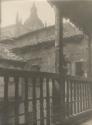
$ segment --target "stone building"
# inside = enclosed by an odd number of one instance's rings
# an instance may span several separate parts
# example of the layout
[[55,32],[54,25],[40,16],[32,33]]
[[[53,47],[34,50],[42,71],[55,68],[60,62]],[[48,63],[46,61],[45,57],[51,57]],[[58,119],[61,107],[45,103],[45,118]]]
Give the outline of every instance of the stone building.
[[23,68],[25,64],[25,62],[23,58],[17,55],[10,50],[2,44],[0,44],[0,68],[5,68],[18,69],[23,69]]
[[[19,63],[22,69],[37,71],[50,72],[56,72],[56,66],[57,68],[56,60],[56,56],[55,58],[56,53],[55,48],[55,28],[54,26],[44,27],[43,23],[42,23],[37,14],[37,11],[35,5],[33,5],[31,16],[34,18],[29,17],[29,18],[24,24],[26,31],[25,29],[25,33],[17,35],[14,36],[0,41],[5,48],[8,48],[9,51],[13,51],[11,52],[18,57],[21,57],[22,59]],[[64,48],[64,56],[67,68],[67,75],[71,75],[76,76],[74,75],[83,76],[83,74],[87,72],[88,68],[87,64],[88,62],[88,41],[86,36],[74,26],[71,23],[67,22],[63,24],[64,28],[63,36],[64,38],[63,44]],[[9,95],[14,97],[14,84],[11,84],[8,88],[12,90]],[[17,16],[16,20],[17,24],[17,28],[16,33],[18,33],[20,28],[20,23],[18,15]],[[17,59],[14,61],[15,56],[12,56],[13,59],[13,66],[16,67],[15,64],[16,66]],[[20,104],[19,109],[20,107],[20,111],[23,111],[24,107],[23,104]],[[9,111],[13,112],[14,111],[12,103],[10,104],[12,105],[9,110]],[[32,88],[30,86],[30,92],[29,94],[31,95]],[[24,120],[24,118],[20,118],[20,121],[23,122]],[[9,63],[11,67],[12,65],[10,62],[12,62],[12,59],[10,59],[10,61]],[[5,59],[5,64],[6,66],[7,62]],[[10,121],[11,123],[12,125],[14,121]],[[37,105],[37,106],[39,110],[39,105]],[[37,95],[39,92],[40,91],[37,91]],[[11,79],[11,83],[13,82]],[[23,88],[19,90],[21,91]],[[32,117],[32,113],[30,116]],[[22,86],[20,87],[23,87],[23,83]],[[1,93],[3,93],[2,90]]]
[[[6,69],[15,69],[16,71],[16,69],[20,70],[24,68],[25,62],[22,57],[18,56],[17,55],[13,53],[1,44],[0,45],[0,69],[3,69],[1,68]],[[14,96],[14,89],[15,91],[14,87],[15,85],[14,84],[14,80],[11,76],[9,79],[8,88],[9,92],[8,93],[9,98],[15,97]],[[4,77],[0,76],[0,103],[3,98],[4,96]]]
[[43,22],[42,22],[37,13],[37,9],[35,3],[33,3],[33,5],[31,9],[29,18],[24,22],[24,28],[28,31],[32,31],[43,28],[44,26]]
[[[57,66],[55,59],[56,61],[55,54],[55,29],[54,25],[52,26],[44,27],[44,25],[38,16],[37,11],[35,4],[32,5],[30,17],[24,22],[25,33],[23,33],[23,29],[20,35],[16,35],[12,37],[1,41],[1,43],[2,43],[16,54],[26,60],[25,69],[30,70],[37,70],[47,72],[56,72],[56,64]],[[87,64],[88,60],[88,41],[86,36],[77,28],[72,24],[70,22],[66,22],[63,24],[64,28],[64,43],[64,51],[65,59],[67,63],[67,74],[70,75],[82,75],[85,73],[87,73],[88,68]],[[20,23],[18,15],[17,16],[16,20],[17,28],[19,27],[21,23]],[[17,32],[19,31],[18,29]]]
[[0,37],[0,39],[5,39],[13,37],[16,37],[24,34],[28,32],[43,28],[44,26],[43,22],[41,20],[38,15],[37,10],[35,3],[34,2],[30,10],[30,14],[28,18],[29,19],[26,19],[24,23],[22,21],[19,16],[19,14],[17,11],[16,17],[15,24],[10,25],[5,27],[2,27]]
[[[0,44],[0,68],[1,72],[3,68],[3,70],[5,69],[9,70],[12,69],[17,70],[15,69],[19,70],[23,69],[25,64],[25,62],[23,58],[10,51],[9,49],[2,44]],[[5,85],[4,77],[2,76],[0,76],[0,124],[4,124],[2,122],[4,121],[2,113],[3,113],[3,111],[4,107],[3,109],[4,104],[2,103],[4,99],[4,83]],[[8,97],[10,100],[14,99],[15,93],[15,84],[14,79],[13,77],[9,77],[8,86]],[[22,91],[22,87],[21,83],[22,79],[20,79],[19,89],[19,93],[21,96]],[[13,103],[11,103],[10,110],[12,113],[12,108],[11,110]]]
[[[27,33],[23,35],[17,36],[19,37],[14,37],[11,39],[2,40],[1,43],[11,51],[26,61],[24,66],[23,69],[30,70],[40,71],[47,72],[56,72],[55,55],[55,31],[54,26],[49,26],[51,27],[45,27],[41,29]],[[87,56],[88,50],[87,41],[87,37],[82,34],[84,33],[81,32],[72,25],[73,24],[68,23],[64,23],[64,45],[63,43],[64,49],[64,53],[66,61],[67,61],[68,75],[81,75],[81,73],[83,69],[86,71],[87,71]],[[24,104],[22,103],[20,103],[19,108],[20,112],[24,112]],[[20,118],[19,116],[19,121],[22,125],[24,122],[24,116],[23,114]],[[9,110],[12,114],[14,112],[14,108],[12,102]],[[31,98],[32,87],[31,89],[32,86],[28,85],[30,86],[29,88],[30,90],[28,94],[29,94]],[[40,107],[38,101],[37,104],[37,109],[40,113]],[[39,86],[37,86],[36,93],[37,91],[37,95],[39,95]],[[13,88],[10,94],[11,96],[12,94],[14,98],[14,90]],[[30,118],[32,118],[33,117],[32,110],[29,114]],[[14,119],[10,120],[9,122],[13,125],[14,123]],[[10,85],[10,89],[14,87],[14,85],[13,83],[11,87]],[[21,85],[22,89],[21,88],[20,91],[23,90],[23,84]],[[38,112],[37,117],[39,117],[39,113]],[[44,107],[44,111],[45,113],[45,109]],[[45,89],[44,92],[46,91]],[[23,92],[22,95],[23,97]],[[51,87],[50,89],[52,89]],[[31,82],[30,83],[31,85]]]
[[[54,26],[49,26],[51,27],[45,27],[45,28],[30,32],[25,34],[18,37],[13,38],[13,40],[5,40],[1,41],[5,46],[9,46],[12,51],[26,60],[26,62],[25,69],[32,70],[37,70],[47,72],[55,72],[55,34]],[[88,48],[87,37],[82,34],[84,33],[81,32],[69,23],[64,23],[64,54],[67,61],[68,75],[70,74],[73,75],[80,75],[82,71],[84,68],[85,66],[85,71],[83,72],[87,72],[87,60]]]

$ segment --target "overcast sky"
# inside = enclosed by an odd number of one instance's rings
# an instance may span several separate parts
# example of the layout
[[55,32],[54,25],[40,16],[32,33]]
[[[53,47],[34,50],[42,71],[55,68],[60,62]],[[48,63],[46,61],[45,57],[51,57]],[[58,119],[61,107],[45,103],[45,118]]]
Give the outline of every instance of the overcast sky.
[[[15,24],[16,16],[17,13],[19,13],[19,17],[22,21],[23,22],[29,17],[31,6],[32,8],[33,1],[31,0],[15,0],[17,1],[2,2],[2,26],[6,26],[8,25]],[[34,0],[37,7],[39,17],[40,17],[44,24],[46,21],[48,25],[50,25],[54,24],[54,19],[55,21],[54,16],[54,11],[53,9],[46,0]]]

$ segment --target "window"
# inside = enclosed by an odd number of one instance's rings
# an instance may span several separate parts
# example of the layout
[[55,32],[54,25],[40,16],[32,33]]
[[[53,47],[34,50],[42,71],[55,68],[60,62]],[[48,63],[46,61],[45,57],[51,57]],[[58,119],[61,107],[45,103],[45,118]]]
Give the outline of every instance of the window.
[[38,65],[32,65],[31,70],[32,71],[40,71],[40,66]]
[[83,67],[83,62],[76,62],[76,75],[81,76],[85,75],[84,74]]

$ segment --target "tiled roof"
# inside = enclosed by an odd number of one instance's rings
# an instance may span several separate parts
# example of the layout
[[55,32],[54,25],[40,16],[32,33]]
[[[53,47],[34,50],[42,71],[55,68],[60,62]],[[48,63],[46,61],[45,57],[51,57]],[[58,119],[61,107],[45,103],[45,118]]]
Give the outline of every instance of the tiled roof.
[[9,50],[7,50],[9,49],[3,46],[5,45],[0,44],[0,58],[3,59],[12,60],[19,61],[23,61],[23,58],[19,56],[18,56],[14,53]]
[[[0,42],[2,43],[6,45],[6,44],[10,46],[11,44],[11,49],[16,48],[24,47],[27,46],[31,46],[36,45],[40,43],[43,43],[47,41],[54,41],[55,39],[55,26],[53,25],[54,26],[45,27],[41,29],[34,31],[28,32],[17,37],[13,37],[11,41],[11,39],[3,40]],[[64,39],[69,38],[77,36],[80,36],[81,35],[82,37],[83,33],[81,31],[72,24],[68,22],[64,23],[63,37],[66,38]]]

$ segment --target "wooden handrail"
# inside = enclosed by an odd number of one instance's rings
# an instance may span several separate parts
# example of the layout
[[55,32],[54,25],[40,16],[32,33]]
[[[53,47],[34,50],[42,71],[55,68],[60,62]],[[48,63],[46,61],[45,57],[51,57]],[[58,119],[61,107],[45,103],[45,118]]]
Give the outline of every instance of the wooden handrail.
[[36,77],[41,77],[45,78],[43,77],[50,78],[55,78],[55,79],[59,78],[58,75],[59,74],[46,72],[34,71],[23,70],[17,69],[12,69],[6,68],[8,69],[4,68],[0,68],[0,76],[12,76],[10,77],[14,76],[18,77],[16,76],[21,77],[31,77],[29,76]]
[[[44,125],[44,119],[48,120],[47,121],[47,124],[49,125],[56,120],[58,121],[58,117],[60,117],[63,115],[58,112],[62,109],[61,105],[62,103],[65,104],[65,108],[64,112],[66,113],[63,113],[65,118],[64,121],[67,117],[69,121],[69,118],[78,116],[78,114],[85,112],[92,109],[92,90],[91,92],[92,86],[92,80],[87,78],[88,79],[81,77],[77,77],[65,76],[65,85],[64,87],[60,87],[60,84],[61,82],[62,85],[62,80],[60,83],[59,84],[60,78],[61,78],[59,74],[55,73],[42,72],[30,71],[14,69],[10,69],[0,68],[0,77],[3,77],[4,79],[4,99],[1,101],[3,101],[2,106],[4,110],[3,112],[3,116],[5,116],[5,119],[3,125],[6,125],[9,118],[10,119],[11,119],[10,116],[14,118],[15,119],[15,123],[16,125],[19,124],[19,119],[20,115],[24,116],[26,124],[32,123],[37,124],[37,123],[40,119],[40,123]],[[13,85],[8,82],[12,76],[13,80],[14,78],[13,86],[14,92],[15,93],[11,98],[8,92],[10,91],[8,87]],[[13,105],[12,110],[14,110],[15,114],[13,115],[12,116],[7,112],[11,112],[11,110],[7,108],[11,105],[9,104]],[[61,101],[61,97],[60,92],[65,88],[64,101]],[[24,104],[24,111],[22,114],[19,111],[20,105],[23,104]],[[37,116],[39,112],[37,106],[39,103],[40,116],[39,120]],[[21,94],[19,94],[20,92],[20,83],[23,90],[23,93],[21,90]],[[29,110],[29,106],[30,102],[31,104],[30,109],[31,107],[32,111]],[[46,116],[44,116],[44,113],[46,109]],[[45,108],[44,106],[44,102],[46,106]],[[45,92],[45,97],[44,94],[44,90]]]

